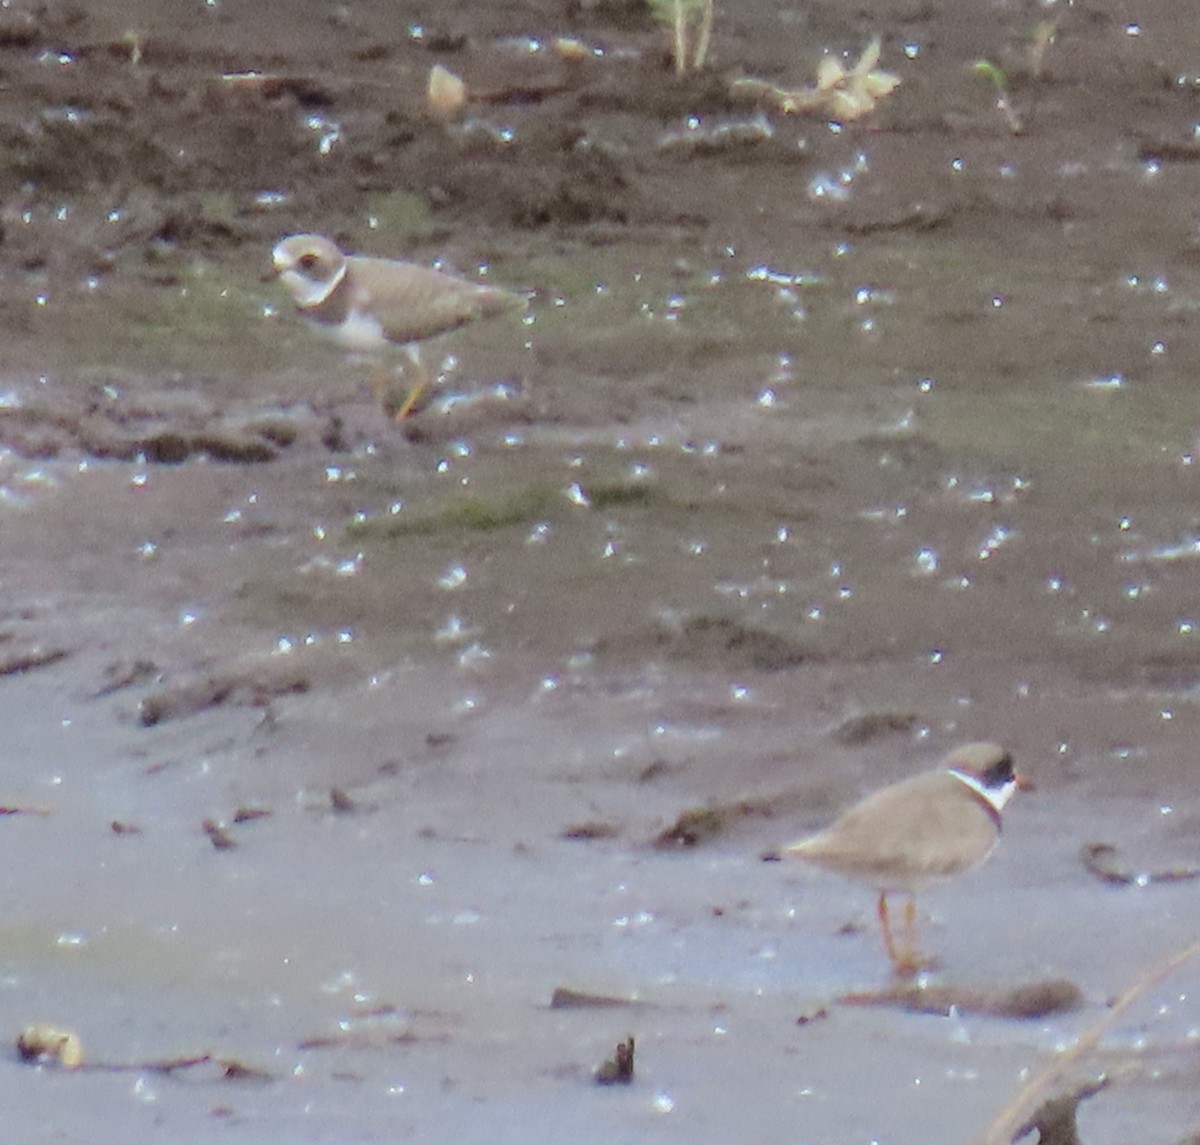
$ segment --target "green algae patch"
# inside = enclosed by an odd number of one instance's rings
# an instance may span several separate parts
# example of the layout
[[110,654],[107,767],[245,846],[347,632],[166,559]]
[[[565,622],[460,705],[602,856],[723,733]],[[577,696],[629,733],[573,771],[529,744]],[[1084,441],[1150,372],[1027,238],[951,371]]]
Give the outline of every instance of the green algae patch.
[[354,539],[385,539],[450,532],[490,532],[534,523],[562,513],[567,507],[560,491],[538,486],[495,497],[475,495],[460,497],[438,504],[407,509],[393,517],[356,520],[347,525],[347,534]]
[[536,485],[494,496],[476,494],[457,496],[441,502],[409,506],[390,516],[356,518],[346,525],[347,538],[357,541],[455,533],[486,533],[550,522],[557,522],[579,512],[621,509],[645,509],[662,500],[661,493],[653,486],[641,483],[618,483],[592,485],[578,490]]
[[434,228],[433,216],[428,201],[420,195],[405,191],[369,192],[365,198],[365,213],[373,222],[373,228],[393,239],[402,238],[413,241],[432,232]]
[[594,486],[588,491],[592,508],[599,510],[628,507],[639,508],[648,508],[661,499],[660,491],[655,487],[642,483],[628,483]]

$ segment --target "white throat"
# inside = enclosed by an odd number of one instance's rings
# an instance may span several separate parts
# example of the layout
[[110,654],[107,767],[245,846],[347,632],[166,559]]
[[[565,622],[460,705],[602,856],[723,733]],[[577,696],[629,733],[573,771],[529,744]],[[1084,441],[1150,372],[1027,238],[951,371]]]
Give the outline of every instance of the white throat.
[[959,780],[988,803],[998,815],[1002,812],[1007,803],[1017,789],[1017,782],[1015,778],[1009,780],[1002,786],[998,788],[989,788],[982,783],[977,776],[951,767],[947,772]]
[[281,277],[293,295],[297,306],[301,309],[309,309],[322,305],[343,280],[346,273],[346,267],[344,263],[329,281],[323,282],[312,279],[299,270],[291,269],[284,271]]

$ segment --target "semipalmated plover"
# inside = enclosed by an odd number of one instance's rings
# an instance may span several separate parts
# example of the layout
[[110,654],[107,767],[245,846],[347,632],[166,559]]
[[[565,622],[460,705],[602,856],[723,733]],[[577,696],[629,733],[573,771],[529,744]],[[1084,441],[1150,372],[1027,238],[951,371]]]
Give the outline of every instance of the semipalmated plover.
[[[931,882],[960,875],[985,862],[999,838],[1002,811],[1018,786],[1029,786],[1015,774],[1010,754],[993,743],[970,743],[949,753],[937,768],[880,789],[848,809],[822,832],[784,848],[784,856],[806,860],[826,869],[869,884],[878,890],[878,912],[886,950],[896,973],[909,977],[927,964],[916,951],[916,891]],[[887,897],[892,892],[907,892],[903,945],[895,943],[889,919]]]
[[379,356],[391,346],[405,351],[418,377],[393,415],[398,421],[414,412],[430,381],[419,355],[419,342],[480,319],[526,307],[525,297],[496,287],[476,283],[428,267],[404,261],[344,254],[330,239],[314,234],[295,234],[282,239],[273,250],[273,265],[302,316],[314,327],[349,351]]

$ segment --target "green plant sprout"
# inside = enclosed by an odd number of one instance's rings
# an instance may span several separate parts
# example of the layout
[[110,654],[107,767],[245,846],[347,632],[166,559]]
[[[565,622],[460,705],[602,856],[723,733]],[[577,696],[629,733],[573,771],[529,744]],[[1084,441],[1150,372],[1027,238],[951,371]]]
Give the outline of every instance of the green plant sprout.
[[672,29],[672,54],[675,73],[679,75],[704,68],[711,42],[714,0],[646,0],[655,18]]
[[1009,91],[1007,74],[1000,66],[987,59],[979,59],[972,64],[972,73],[992,84],[996,93],[995,106],[1005,119],[1010,131],[1014,136],[1023,132],[1023,122],[1013,106]]

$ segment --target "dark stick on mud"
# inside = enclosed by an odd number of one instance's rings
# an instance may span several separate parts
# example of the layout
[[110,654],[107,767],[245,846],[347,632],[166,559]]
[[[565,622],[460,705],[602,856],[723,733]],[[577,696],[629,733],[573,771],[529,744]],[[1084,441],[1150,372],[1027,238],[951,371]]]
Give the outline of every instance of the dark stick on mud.
[[635,1042],[633,1035],[629,1035],[624,1042],[618,1043],[615,1050],[614,1057],[606,1061],[595,1073],[595,1082],[600,1085],[631,1084],[634,1078],[634,1064]]

